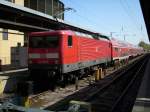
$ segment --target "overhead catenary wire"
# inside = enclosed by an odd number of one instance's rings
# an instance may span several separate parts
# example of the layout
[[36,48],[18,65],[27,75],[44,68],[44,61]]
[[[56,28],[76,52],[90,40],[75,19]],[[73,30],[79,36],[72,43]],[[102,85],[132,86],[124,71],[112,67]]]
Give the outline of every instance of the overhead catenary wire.
[[[126,0],[123,2],[123,0],[120,0],[120,3],[122,7],[129,19],[131,23],[130,26],[131,25],[131,27],[133,27],[133,30],[134,28],[136,32],[137,30],[138,35],[142,35],[140,36],[145,37],[145,34],[142,32],[141,27],[140,25],[139,27],[139,22],[136,20],[135,15],[132,14],[133,10],[132,11],[131,5],[130,7]],[[96,22],[92,19],[91,21],[91,19],[84,16],[84,14],[82,14],[78,13],[78,10],[75,14],[77,15],[75,16],[78,16],[83,19],[83,20],[88,22],[88,23],[90,27],[91,25],[90,30],[93,25],[93,29],[95,26],[100,26],[100,28],[102,28],[109,32],[111,31],[109,27],[105,25],[103,25],[100,23]],[[85,6],[81,4],[76,1],[72,0],[71,0],[67,2],[70,2],[70,4],[75,4],[81,8],[84,13],[86,12],[87,7],[83,7]],[[93,13],[91,14],[89,15],[95,17],[97,16]],[[134,25],[132,25],[131,24],[132,24]]]
[[[81,18],[85,20],[83,21],[87,21],[89,23],[93,23],[89,26],[94,26],[92,27],[97,26],[99,26],[109,32],[110,30],[108,29],[111,29],[107,26],[106,28],[106,26],[96,22],[88,18],[83,15],[80,14],[79,15],[78,10],[75,14]],[[85,11],[85,9],[87,8],[82,5],[78,3],[73,0],[69,1],[68,2],[75,4],[81,8],[82,9],[84,9],[81,11]],[[93,15],[93,17],[96,17],[96,15]]]
[[[133,20],[132,17],[128,11],[128,9],[125,5],[122,0],[119,0],[123,10],[124,10],[125,13],[128,17],[130,21],[133,25],[133,26],[136,25]],[[134,28],[137,30],[137,28],[135,26]]]
[[127,7],[130,13],[131,12],[132,12],[131,16],[133,20],[134,23],[135,21],[136,26],[141,32],[144,37],[145,35],[142,31],[141,27],[141,23],[140,25],[136,18],[135,14],[132,9],[128,2],[126,1],[128,0],[124,0],[124,2],[125,2]]
[[[132,19],[134,18],[132,14],[131,13],[133,11],[129,11],[128,9],[132,10],[129,8],[130,6],[123,4],[126,3],[121,0],[119,0],[121,5],[123,9],[127,15],[129,19],[133,25],[133,26],[135,29],[136,30],[138,31],[136,32],[141,32],[141,33],[139,33],[142,37],[143,35],[144,37],[143,32],[142,33],[141,31],[139,28],[137,23],[136,22],[137,20]],[[128,8],[127,9],[127,7],[128,7]],[[130,12],[130,13],[129,13],[129,12]]]

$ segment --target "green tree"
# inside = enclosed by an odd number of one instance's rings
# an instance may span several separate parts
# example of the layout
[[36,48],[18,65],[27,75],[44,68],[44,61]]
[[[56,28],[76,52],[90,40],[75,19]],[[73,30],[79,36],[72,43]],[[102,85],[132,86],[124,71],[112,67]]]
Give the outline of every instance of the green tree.
[[138,45],[144,49],[144,50],[149,51],[150,51],[150,44],[148,44],[143,41],[141,41],[141,43],[140,41]]

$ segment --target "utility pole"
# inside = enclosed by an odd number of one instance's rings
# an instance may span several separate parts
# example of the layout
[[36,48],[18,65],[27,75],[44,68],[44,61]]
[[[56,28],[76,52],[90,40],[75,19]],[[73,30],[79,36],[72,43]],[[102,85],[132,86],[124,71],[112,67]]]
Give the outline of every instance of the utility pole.
[[131,35],[129,34],[124,34],[123,37],[124,37],[124,41],[126,41],[126,36],[136,36],[136,34]]
[[124,42],[126,39],[126,35],[124,35]]
[[123,33],[124,29],[123,26],[122,26],[121,30]]
[[112,34],[117,32],[110,32],[110,36],[112,39]]

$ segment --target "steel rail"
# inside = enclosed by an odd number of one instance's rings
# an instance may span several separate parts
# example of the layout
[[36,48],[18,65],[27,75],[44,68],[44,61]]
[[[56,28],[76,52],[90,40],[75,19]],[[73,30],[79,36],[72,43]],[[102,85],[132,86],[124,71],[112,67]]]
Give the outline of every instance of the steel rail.
[[123,77],[121,76],[125,76],[123,75],[129,72],[129,71],[135,67],[135,65],[139,63],[145,56],[143,57],[139,60],[129,65],[131,67],[125,68],[127,69],[122,72],[121,70],[118,74],[120,74],[115,77],[113,78],[115,79],[113,79],[101,88],[98,90],[94,92],[92,93],[94,94],[91,94],[83,100],[85,101],[89,101],[98,94],[103,91],[116,81],[120,79],[121,78]]
[[117,100],[113,106],[111,110],[111,112],[115,112],[115,109],[119,103],[128,91],[134,82],[135,80],[136,82],[136,79],[139,75],[140,71],[145,67],[143,66],[147,63],[147,59],[146,58],[138,70],[133,77],[133,78],[129,83],[125,89]]

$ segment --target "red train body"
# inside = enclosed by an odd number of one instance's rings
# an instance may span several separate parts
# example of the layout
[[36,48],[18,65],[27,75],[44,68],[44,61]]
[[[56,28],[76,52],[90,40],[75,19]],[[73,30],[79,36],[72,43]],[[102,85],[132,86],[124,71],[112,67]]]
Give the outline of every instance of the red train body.
[[90,35],[85,34],[71,31],[65,31],[61,30],[63,31],[43,32],[32,33],[30,34],[29,43],[29,51],[28,49],[29,55],[29,68],[30,70],[43,69],[58,71],[62,73],[66,73],[78,70],[96,65],[104,63],[108,63],[111,62],[111,41],[107,38],[101,38],[100,36],[96,39],[94,38]]
[[97,35],[96,37],[91,35],[77,32],[68,30],[60,30],[60,31],[38,32],[34,32],[29,35],[29,47],[28,51],[29,55],[29,70],[32,71],[36,71],[40,70],[48,71],[48,74],[53,74],[51,75],[60,74],[64,74],[78,71],[88,69],[95,66],[106,65],[116,60],[122,60],[127,59],[132,56],[135,56],[142,53],[142,48],[136,47],[127,43],[120,42],[116,40],[111,40],[107,37],[102,35]]
[[127,43],[119,42],[121,41],[115,40],[114,39],[110,41],[112,41],[112,57],[114,58],[112,58],[115,62],[115,60],[119,60],[119,61],[128,59],[130,55],[129,51],[129,47],[128,47]]
[[112,44],[112,57],[113,61],[117,60],[121,61],[122,60],[127,60],[131,57],[134,57],[143,53],[143,49],[140,47],[135,46],[126,42],[119,41],[115,39],[113,39],[111,40]]

